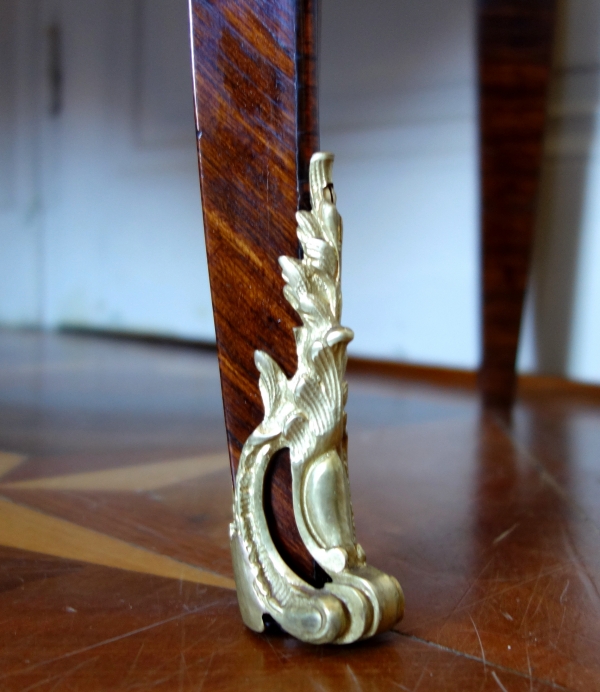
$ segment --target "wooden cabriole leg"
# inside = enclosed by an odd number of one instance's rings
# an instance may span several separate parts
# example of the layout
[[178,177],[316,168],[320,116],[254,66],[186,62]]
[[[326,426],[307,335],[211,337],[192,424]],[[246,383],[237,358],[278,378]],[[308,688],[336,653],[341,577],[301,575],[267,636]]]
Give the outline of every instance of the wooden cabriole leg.
[[272,619],[286,632],[310,644],[351,643],[393,627],[403,615],[404,595],[396,579],[368,564],[362,547],[357,543],[351,506],[347,465],[346,406],[348,386],[345,380],[346,348],[354,332],[341,324],[341,265],[342,223],[333,186],[333,154],[318,150],[316,59],[317,13],[315,0],[223,0],[215,5],[208,0],[191,0],[197,129],[205,228],[227,432],[234,479],[233,517],[229,528],[233,567],[242,620],[251,629],[261,633]]
[[483,351],[480,384],[484,406],[509,411],[514,400],[516,379],[515,367],[523,304],[531,255],[543,145],[547,88],[550,75],[556,0],[478,0],[478,36],[482,245],[482,275]]
[[[258,385],[259,374],[254,361],[254,350],[261,349],[273,357],[290,377],[297,367],[293,330],[300,320],[283,295],[284,284],[278,262],[280,255],[300,256],[294,214],[301,198],[306,209],[309,159],[319,146],[316,83],[316,0],[281,0],[266,3],[255,0],[225,0],[215,3],[204,0],[191,0],[196,122],[205,233],[230,458],[234,479],[243,444],[262,419],[263,411]],[[271,528],[280,550],[295,571],[308,581],[315,581],[316,566],[298,535],[293,515],[289,461],[284,453],[272,464],[266,496],[270,499]]]

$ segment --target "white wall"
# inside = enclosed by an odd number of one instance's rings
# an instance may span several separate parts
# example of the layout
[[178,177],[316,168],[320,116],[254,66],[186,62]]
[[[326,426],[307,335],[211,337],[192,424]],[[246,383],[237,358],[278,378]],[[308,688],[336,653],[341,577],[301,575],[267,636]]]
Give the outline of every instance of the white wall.
[[[187,4],[182,0],[43,0],[38,5],[39,23],[30,22],[30,53],[13,61],[18,66],[37,59],[36,80],[26,83],[36,124],[21,137],[34,145],[37,169],[21,207],[12,204],[20,216],[0,216],[3,265],[0,261],[0,322],[13,325],[72,326],[142,332],[212,340],[214,333],[203,234],[194,132]],[[61,26],[63,78],[60,114],[49,113],[47,46],[47,26]],[[29,231],[27,208],[38,210],[36,232]],[[24,166],[32,156],[26,152],[16,157],[12,167]],[[28,5],[17,0],[5,0],[14,8]],[[24,129],[28,116],[18,121],[17,128]]]
[[48,165],[58,176],[47,175],[49,210],[47,222],[47,287],[43,316],[47,325],[73,325],[212,339],[214,335],[202,226],[193,119],[187,5],[180,0],[85,0],[59,0],[58,5],[64,36],[65,85],[63,110],[47,137],[53,149]]
[[42,294],[41,268],[43,207],[41,196],[39,111],[42,95],[35,92],[41,77],[40,65],[36,58],[36,40],[40,27],[38,21],[40,3],[35,0],[25,3],[13,1],[0,3],[0,323],[32,326],[40,323]]
[[571,0],[559,4],[560,11],[556,44],[554,75],[549,102],[549,115],[538,217],[536,244],[519,362],[521,369],[564,375],[577,380],[600,382],[600,135],[597,124],[600,111],[600,3],[590,0]]
[[474,44],[474,17],[470,0],[413,2],[409,0],[324,0],[322,21],[321,90],[322,147],[336,153],[334,176],[340,210],[345,222],[344,269],[344,320],[357,334],[349,349],[353,354],[456,367],[475,367],[479,359],[476,122]]
[[[479,363],[479,256],[474,11],[470,0],[413,2],[409,0],[324,0],[322,38],[322,146],[336,153],[335,177],[339,205],[345,220],[344,272],[345,322],[357,331],[352,353],[415,362],[474,368]],[[519,369],[566,375],[579,380],[600,382],[600,136],[598,127],[600,80],[600,4],[594,0],[570,0],[560,3],[554,74],[549,106],[549,121],[539,206],[536,247],[519,359]]]
[[[2,100],[0,178],[5,181],[0,199],[0,323],[86,326],[214,339],[202,232],[192,115],[185,0],[33,0],[29,3],[5,0],[3,13],[18,9],[18,40],[3,42],[19,59],[0,64],[4,95]],[[344,322],[357,332],[350,351],[358,355],[460,367],[476,367],[479,359],[479,295],[474,13],[471,0],[323,0],[321,105],[322,147],[336,152],[335,181],[345,225],[344,268]],[[562,9],[539,218],[538,239],[520,359],[521,369],[560,373],[588,381],[600,382],[600,143],[597,132],[600,43],[600,4],[592,0],[570,0]],[[43,27],[56,20],[62,25],[65,65],[63,111],[57,119],[48,115],[42,51],[33,51],[32,45],[43,45]]]

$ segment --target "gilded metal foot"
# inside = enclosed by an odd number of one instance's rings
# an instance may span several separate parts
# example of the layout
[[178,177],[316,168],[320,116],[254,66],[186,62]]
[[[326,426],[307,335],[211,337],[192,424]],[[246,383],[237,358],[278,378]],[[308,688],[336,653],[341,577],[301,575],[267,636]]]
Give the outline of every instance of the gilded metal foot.
[[[256,631],[264,630],[263,615],[268,614],[288,633],[309,643],[348,643],[374,635],[393,626],[403,616],[404,596],[398,580],[368,565],[362,547],[356,542],[347,468],[346,415],[347,384],[344,380],[347,344],[353,337],[353,331],[341,326],[341,255],[342,228],[331,177],[334,156],[329,153],[316,153],[310,161],[311,212],[297,212],[298,234],[304,253],[303,260],[283,256],[279,260],[285,282],[284,295],[302,319],[303,326],[295,329],[299,369],[289,381],[275,361],[263,351],[255,351],[255,362],[261,374],[259,384],[265,411],[264,420],[247,440],[242,451],[234,491],[234,518],[229,530],[240,611],[247,626]],[[263,507],[263,484],[267,467],[274,454],[285,447],[290,449],[294,514],[300,535],[310,554],[332,579],[321,588],[313,588],[293,572],[281,558],[272,540]]]

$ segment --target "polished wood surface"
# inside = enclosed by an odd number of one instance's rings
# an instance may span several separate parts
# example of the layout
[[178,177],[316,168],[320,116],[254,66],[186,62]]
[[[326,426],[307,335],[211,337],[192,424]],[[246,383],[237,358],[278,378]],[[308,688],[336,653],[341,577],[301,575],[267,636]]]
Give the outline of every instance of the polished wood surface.
[[[207,0],[191,0],[196,122],[205,233],[229,451],[234,476],[243,444],[264,417],[253,353],[258,349],[269,353],[290,377],[297,366],[293,328],[299,325],[299,317],[285,300],[278,258],[283,255],[299,257],[295,217],[298,207],[308,208],[308,166],[311,155],[319,148],[318,125],[316,43],[318,30],[316,0],[225,0],[216,4]],[[293,516],[289,475],[284,459],[274,460],[266,496],[276,500],[269,508],[272,529],[277,535],[292,567],[308,580],[314,580],[316,566],[300,538]]]
[[86,337],[0,332],[0,690],[7,692],[81,690],[375,690],[460,691],[600,690],[600,400],[575,390],[530,389],[517,401],[511,429],[492,414],[481,412],[476,391],[384,376],[351,373],[349,398],[350,472],[358,536],[373,563],[400,578],[407,597],[406,615],[395,631],[351,647],[311,647],[275,632],[255,636],[243,626],[236,603],[228,545],[231,492],[216,355],[183,347],[151,345]]
[[309,168],[311,156],[320,150],[318,79],[320,0],[296,0],[296,67],[297,79],[296,83],[297,93],[297,153],[296,157],[298,188],[298,208],[310,211]]
[[543,145],[547,90],[550,73],[555,15],[555,0],[478,0],[478,22],[482,260],[483,357],[480,378],[481,391],[485,405],[507,409],[513,402],[515,391],[515,367],[524,295],[528,277],[533,238]]

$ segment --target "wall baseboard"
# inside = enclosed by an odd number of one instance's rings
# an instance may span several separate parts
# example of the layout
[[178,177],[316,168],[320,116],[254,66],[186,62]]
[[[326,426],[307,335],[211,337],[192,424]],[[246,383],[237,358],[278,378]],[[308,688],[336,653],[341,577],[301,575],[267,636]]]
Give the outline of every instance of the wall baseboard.
[[347,371],[354,374],[366,374],[436,385],[472,390],[476,389],[477,381],[477,373],[472,370],[449,368],[411,364],[397,361],[380,360],[349,356],[348,360]]
[[[461,389],[473,391],[477,389],[478,372],[474,370],[419,365],[400,362],[354,357],[350,356],[348,360],[347,372],[355,374],[365,374],[407,381]],[[552,394],[573,395],[600,401],[600,385],[586,383],[569,380],[558,376],[535,374],[520,374],[518,378],[518,396],[540,396]]]
[[[349,356],[347,368],[348,373],[369,375],[397,380],[472,391],[477,389],[478,372],[474,370],[421,365],[402,362]],[[521,374],[518,378],[518,392],[519,396],[572,395],[600,402],[600,385],[578,382],[551,375]],[[59,329],[59,333],[118,340],[139,342],[167,346],[175,346],[203,351],[216,352],[216,344],[212,342],[181,337],[124,331],[116,331],[87,327],[64,326]]]
[[132,341],[143,343],[167,346],[174,346],[196,350],[216,352],[216,342],[169,335],[164,335],[140,332],[114,330],[92,327],[63,325],[56,330],[61,334],[125,341]]

